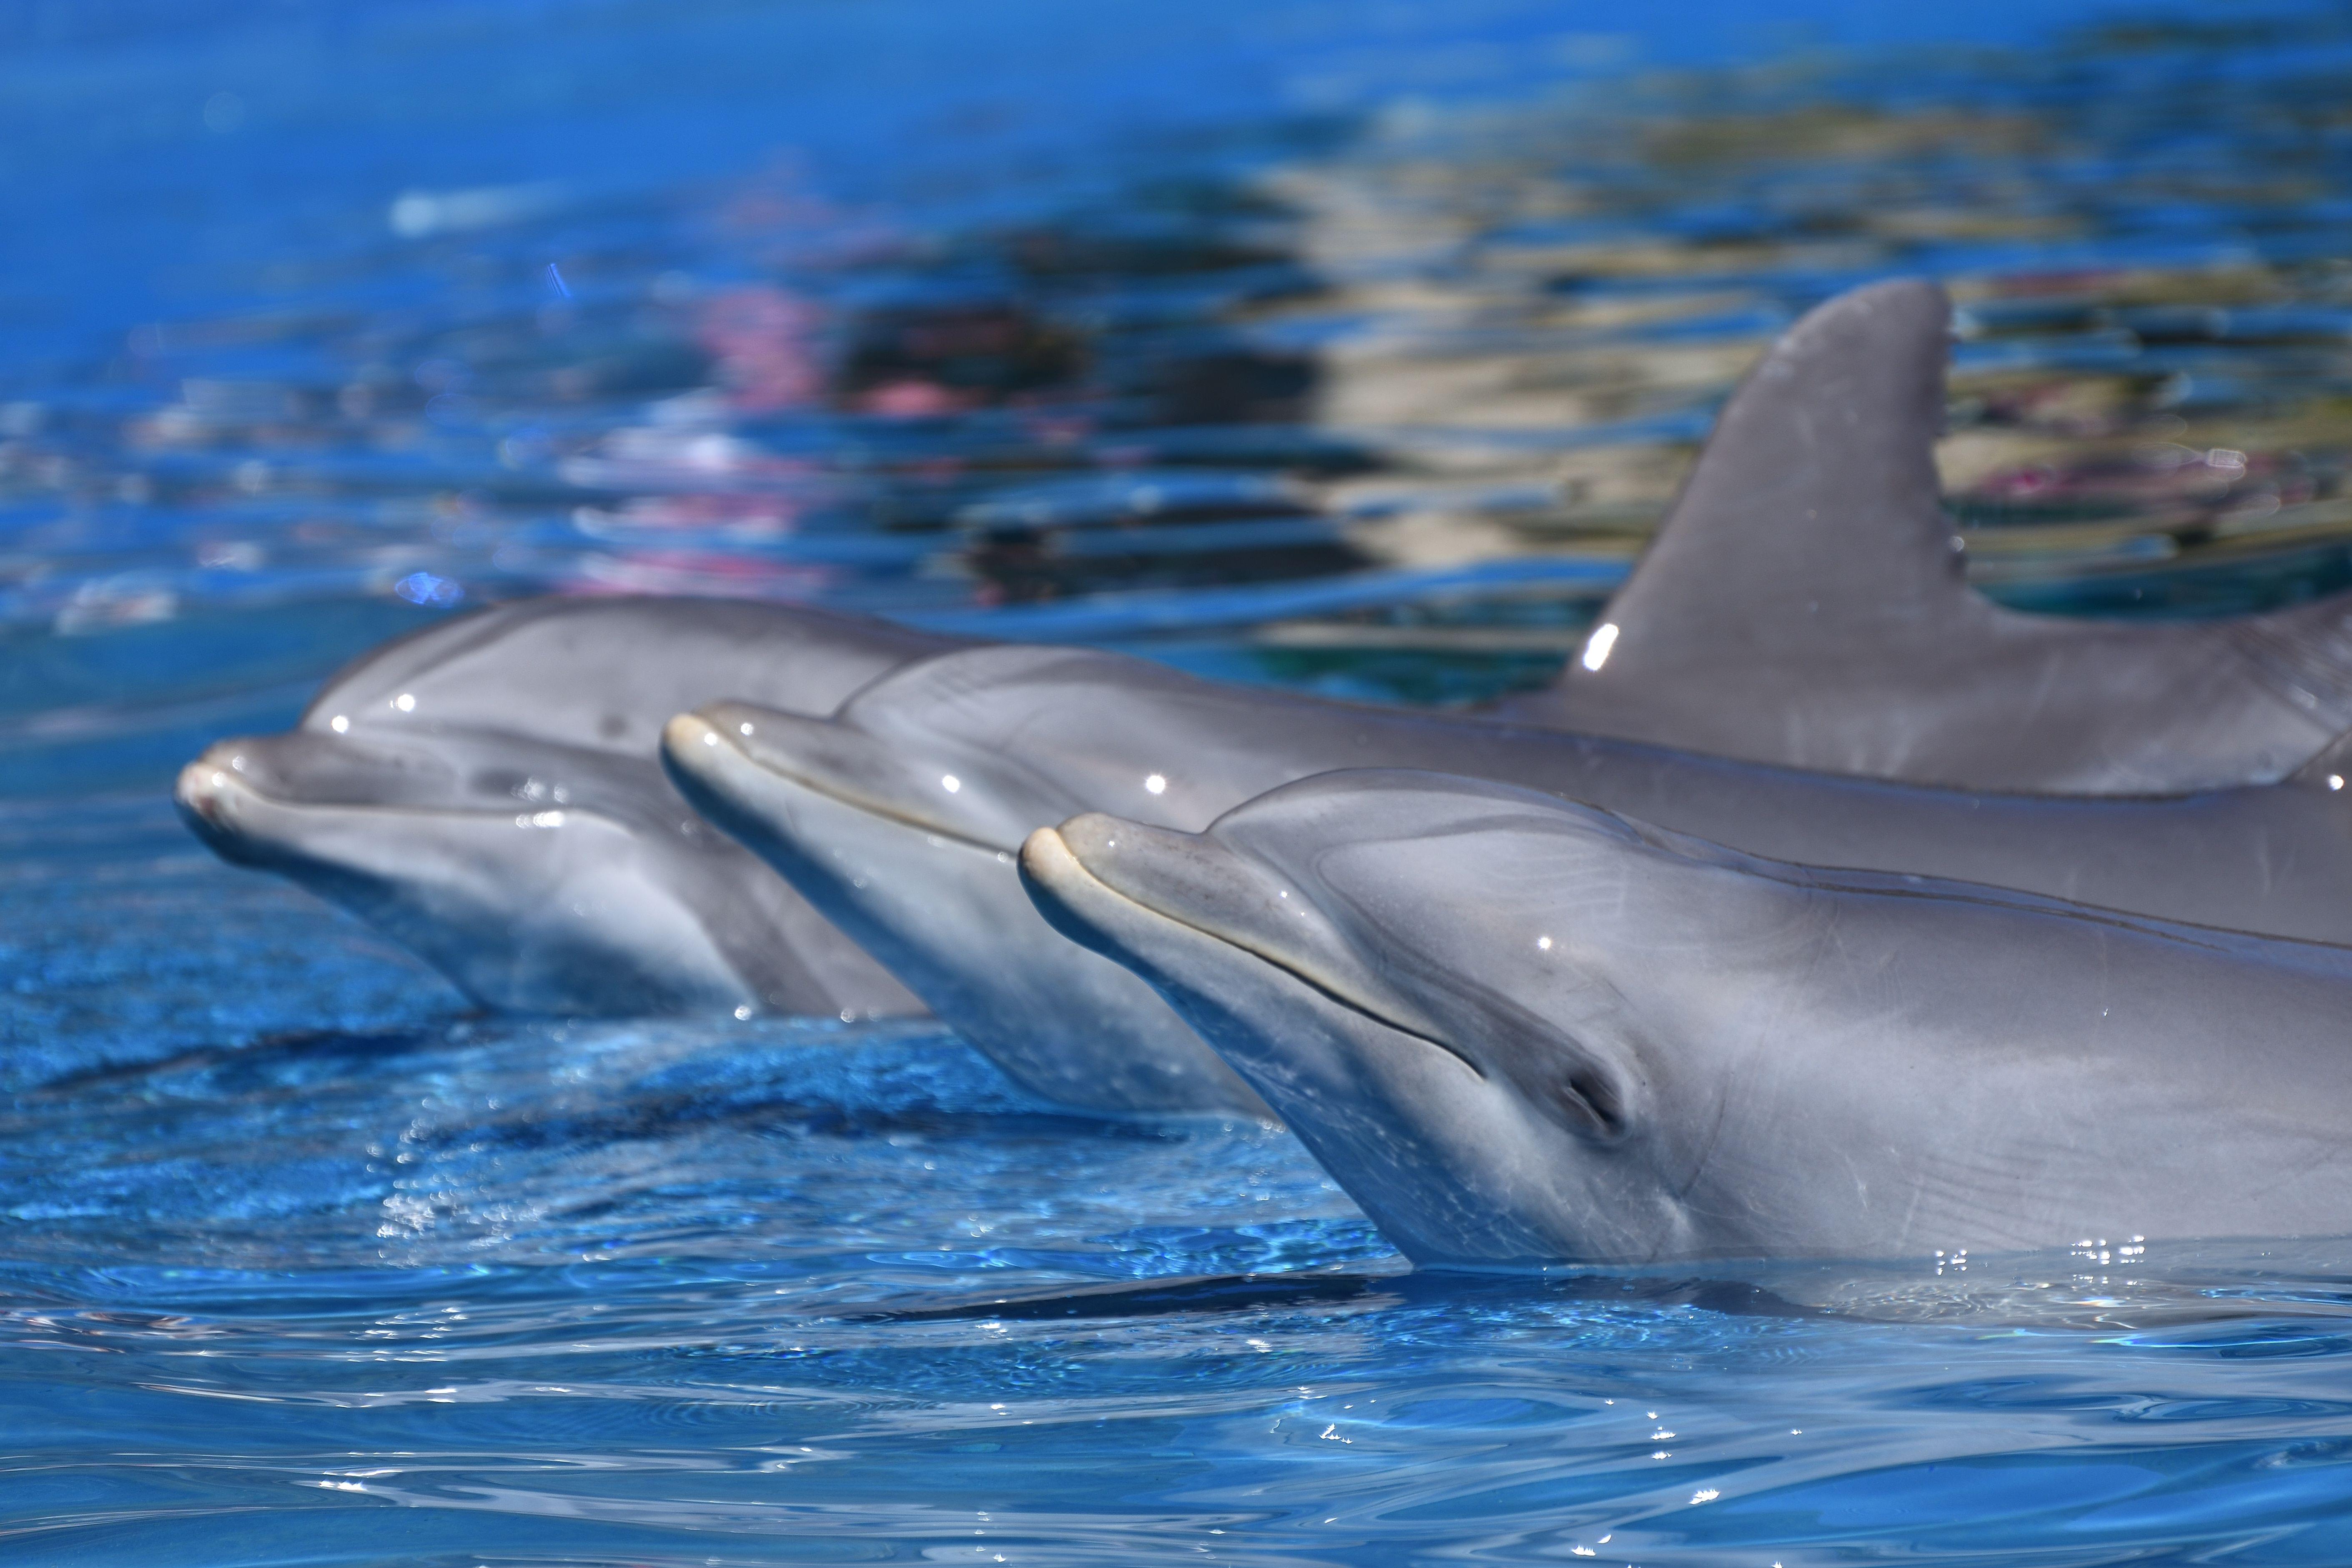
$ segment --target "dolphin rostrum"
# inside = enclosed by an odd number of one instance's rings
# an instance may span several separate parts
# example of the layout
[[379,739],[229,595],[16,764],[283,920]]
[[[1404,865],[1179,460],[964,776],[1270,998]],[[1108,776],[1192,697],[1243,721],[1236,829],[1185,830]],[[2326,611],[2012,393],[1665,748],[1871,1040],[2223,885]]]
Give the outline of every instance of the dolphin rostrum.
[[914,663],[865,687],[828,720],[720,703],[671,723],[664,755],[696,808],[757,851],[971,1041],[1042,1093],[1094,1109],[1207,1109],[1243,1103],[1205,1048],[1131,975],[1059,939],[1033,911],[1018,885],[1013,857],[1029,831],[1093,810],[1190,832],[1276,786],[1335,769],[1391,766],[1440,769],[1545,790],[1781,860],[1990,883],[2134,913],[2310,940],[2352,943],[2352,803],[2339,773],[2171,798],[2036,797],[1958,791],[1785,769],[1443,715],[1378,709],[1202,681],[1132,657],[1090,651],[986,645]]
[[1959,538],[1941,505],[1932,444],[1943,427],[1950,308],[1942,289],[1921,279],[1900,279],[1853,290],[1814,309],[1771,348],[1723,410],[1675,506],[1582,651],[1553,687],[1505,704],[1506,717],[1791,767],[1972,788],[2095,793],[2168,793],[2286,778],[2352,726],[2352,595],[2271,612],[2201,622],[2126,622],[2022,613],[1997,607],[1964,581]]
[[446,622],[373,652],[329,681],[289,733],[220,741],[181,772],[176,795],[190,827],[226,860],[276,872],[367,920],[434,965],[478,1003],[548,1014],[733,1009],[854,1015],[920,1011],[916,998],[757,860],[692,816],[655,758],[658,726],[673,713],[719,692],[763,692],[768,702],[824,713],[876,674],[957,643],[876,622],[804,610],[697,600],[537,599]]
[[2078,1242],[2337,1235],[2352,1229],[2352,953],[2146,920],[1963,883],[1812,869],[1756,859],[1533,792],[1435,774],[1373,770],[1328,774],[1250,801],[1196,836],[1092,813],[1034,834],[1022,859],[1036,897],[1062,930],[1145,975],[1250,1081],[1397,1246],[1422,1264],[1487,1266],[1743,1257],[1870,1259],[2048,1249]]

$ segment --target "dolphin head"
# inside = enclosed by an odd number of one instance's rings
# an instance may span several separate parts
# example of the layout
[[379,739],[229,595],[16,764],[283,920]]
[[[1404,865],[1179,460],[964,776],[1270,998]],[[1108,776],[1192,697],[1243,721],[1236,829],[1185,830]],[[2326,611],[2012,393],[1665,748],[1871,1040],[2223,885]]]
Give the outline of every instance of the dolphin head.
[[1368,771],[1320,775],[1238,807],[1197,836],[1092,813],[1035,833],[1021,862],[1038,906],[1064,933],[1143,974],[1251,1082],[1399,1247],[1421,1263],[1500,1267],[1537,1260],[1633,1261],[1704,1250],[1674,1194],[1687,1146],[1673,1130],[1700,1114],[1681,1103],[1709,1092],[1696,1064],[1663,1058],[1654,1042],[1690,1035],[1669,976],[1706,955],[1681,894],[1695,878],[1730,883],[1706,896],[1738,902],[1746,890],[1685,847],[1605,813],[1508,788],[1420,773]]
[[1006,645],[965,650],[905,666],[868,685],[824,719],[741,701],[715,702],[670,721],[663,758],[678,788],[705,816],[762,857],[970,1041],[1029,1086],[1063,1103],[1104,1110],[1265,1109],[1235,1075],[1132,973],[1072,946],[1046,925],[1021,887],[1014,858],[1029,832],[1090,809],[1116,810],[1175,827],[1205,827],[1221,810],[1287,778],[1279,733],[1297,718],[1297,705],[1234,693],[1143,661],[1084,650]]
[[814,719],[738,703],[718,703],[670,721],[662,755],[681,790],[698,810],[770,863],[819,910],[877,957],[940,1017],[1028,1088],[1065,1104],[1113,1113],[1241,1111],[1263,1116],[1265,1108],[1242,1080],[1139,980],[1119,966],[1071,946],[1046,925],[1022,891],[1014,858],[1030,831],[1083,806],[1011,752],[999,753],[919,726],[879,734],[857,722],[862,698],[832,719]]
[[186,823],[226,861],[278,873],[361,916],[433,964],[478,1003],[509,1010],[549,1013],[626,1013],[780,1005],[791,986],[728,953],[708,906],[761,903],[758,866],[688,814],[650,763],[526,745],[513,737],[298,731],[218,742],[181,771],[174,796]]
[[847,1014],[919,1010],[913,998],[742,849],[694,818],[663,774],[654,748],[660,724],[681,707],[721,691],[824,712],[895,665],[959,643],[875,622],[793,607],[680,599],[537,599],[446,619],[372,651],[325,683],[291,733],[221,742],[183,771],[176,794],[188,824],[226,860],[281,873],[369,921],[443,970],[478,1002],[522,1011],[601,1013],[745,1009]]

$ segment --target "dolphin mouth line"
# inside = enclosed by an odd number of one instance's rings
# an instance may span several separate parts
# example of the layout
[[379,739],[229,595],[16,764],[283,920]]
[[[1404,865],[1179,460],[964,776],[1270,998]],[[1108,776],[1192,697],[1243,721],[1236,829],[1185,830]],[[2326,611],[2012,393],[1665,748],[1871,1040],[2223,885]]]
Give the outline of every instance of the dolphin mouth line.
[[1097,886],[1130,905],[1246,954],[1291,978],[1333,1004],[1389,1030],[1415,1040],[1454,1060],[1483,1083],[1489,1077],[1484,1069],[1459,1049],[1442,1040],[1400,1021],[1351,997],[1291,962],[1248,941],[1240,940],[1138,899],[1106,883],[1064,844],[1070,862]]
[[[571,804],[510,810],[487,808],[341,801],[323,801],[280,794],[260,788],[251,779],[215,768],[227,777],[207,787],[215,792],[234,789],[282,810],[322,814],[332,813],[499,821],[519,819],[534,819],[530,825],[542,829],[561,828],[573,820],[604,816],[592,809]],[[175,787],[174,804],[218,827],[205,801],[184,798]]]
[[719,727],[704,722],[706,733],[717,737],[754,770],[785,780],[845,806],[922,832],[935,838],[946,839],[997,856],[1017,852],[1018,845],[1010,848],[975,837],[970,833],[916,815],[908,810],[814,778],[806,770],[781,765],[756,756],[726,735]]

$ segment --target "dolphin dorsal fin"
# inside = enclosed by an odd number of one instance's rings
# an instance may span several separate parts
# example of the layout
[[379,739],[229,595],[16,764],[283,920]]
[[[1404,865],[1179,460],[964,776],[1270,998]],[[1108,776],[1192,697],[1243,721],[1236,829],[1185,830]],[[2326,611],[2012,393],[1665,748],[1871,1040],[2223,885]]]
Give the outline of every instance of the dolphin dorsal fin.
[[1791,678],[1854,661],[1935,652],[1937,633],[1991,611],[1964,582],[1952,523],[1942,509],[1932,444],[1943,427],[1950,306],[1941,287],[1925,279],[1895,279],[1845,293],[1813,309],[1778,340],[1726,405],[1681,495],[1629,581],[1611,601],[1596,640],[1570,663],[1557,691],[1572,701],[1585,690],[1638,702],[1644,683],[1715,679],[1737,688],[1769,669]]

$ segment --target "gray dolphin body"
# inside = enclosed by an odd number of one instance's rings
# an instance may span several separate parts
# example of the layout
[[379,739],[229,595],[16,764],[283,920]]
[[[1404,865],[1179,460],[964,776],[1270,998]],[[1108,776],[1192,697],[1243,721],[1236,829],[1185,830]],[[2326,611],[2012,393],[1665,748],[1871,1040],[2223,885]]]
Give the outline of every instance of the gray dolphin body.
[[[1939,420],[1946,303],[1933,286],[1907,282],[1855,291],[1815,310],[1773,350],[1727,409],[1673,518],[1609,612],[1613,631],[1549,691],[1515,700],[1498,716],[1847,771],[2010,788],[2182,789],[2281,776],[2352,719],[2352,646],[2335,605],[2200,626],[2124,626],[1997,612],[1959,581],[1927,449]],[[226,858],[281,872],[364,915],[492,1005],[560,1012],[734,1004],[853,1012],[909,1004],[818,917],[667,816],[675,803],[648,764],[654,728],[671,713],[721,696],[816,714],[898,664],[960,643],[817,611],[677,601],[534,601],[462,620],[379,651],[332,683],[291,735],[223,743],[184,772],[180,796],[192,825]],[[595,789],[597,812],[552,810],[558,772],[566,794]]]
[[2018,613],[1997,607],[1965,583],[1958,535],[1941,506],[1932,446],[1943,425],[1949,306],[1940,288],[1917,279],[1855,289],[1811,311],[1775,345],[1724,409],[1676,505],[1585,649],[1553,688],[1506,704],[1505,717],[1762,762],[1960,787],[2092,793],[2168,793],[2284,779],[2352,727],[2352,596],[2269,613],[2197,622],[2116,622]]
[[655,737],[669,715],[719,692],[763,691],[777,705],[827,712],[853,689],[899,663],[959,644],[876,622],[806,611],[706,600],[534,600],[447,622],[373,652],[330,681],[289,733],[221,741],[182,771],[176,795],[190,827],[226,860],[278,873],[362,916],[433,964],[478,1003],[518,1011],[595,1014],[739,1009],[864,1015],[920,1011],[913,996],[756,859],[694,818],[657,765]]
[[963,1035],[1038,1091],[1076,1105],[1137,1110],[1248,1106],[1199,1040],[1132,975],[1060,939],[1034,911],[1019,886],[1013,857],[1028,832],[1086,811],[1108,811],[1166,829],[1194,831],[1275,787],[1335,769],[1406,766],[1475,776],[1579,800],[1776,859],[1989,883],[2138,914],[2310,940],[2352,942],[2352,795],[2321,777],[2165,799],[2050,798],[1956,791],[1790,770],[1496,723],[1364,707],[1205,682],[1133,658],[1097,652],[998,646],[954,652],[903,668],[861,690],[828,721],[721,703],[672,723],[664,752],[689,800],[763,856]]
[[1526,791],[1431,774],[1333,773],[1271,793],[1193,835],[1092,814],[1035,834],[1022,863],[1060,928],[1142,973],[1247,1077],[1393,1241],[1416,1262],[1477,1266],[1717,1258],[1893,1258],[2061,1247],[2079,1241],[2340,1235],[2352,1228],[2352,953],[2142,920],[1967,883],[1808,869],[1755,859]]

